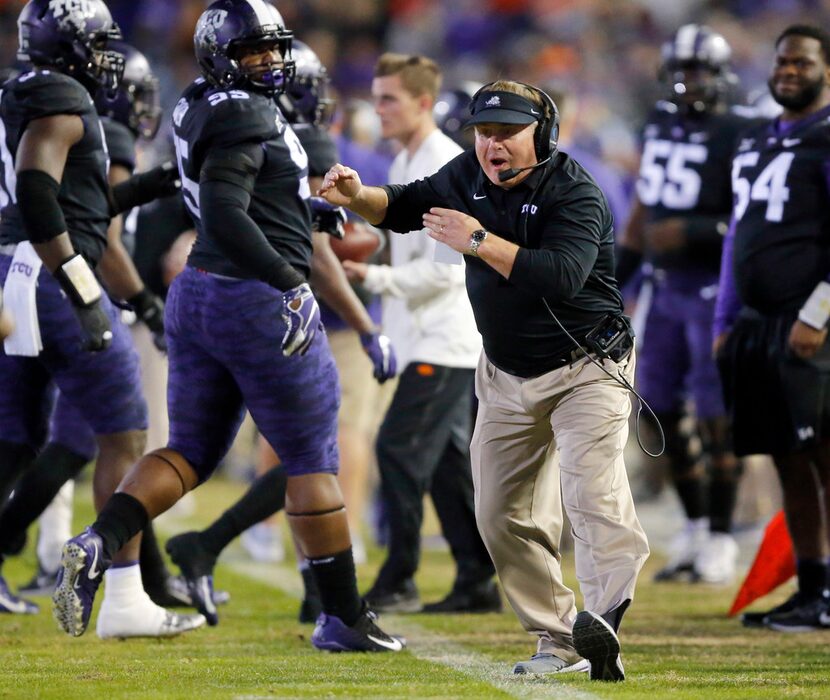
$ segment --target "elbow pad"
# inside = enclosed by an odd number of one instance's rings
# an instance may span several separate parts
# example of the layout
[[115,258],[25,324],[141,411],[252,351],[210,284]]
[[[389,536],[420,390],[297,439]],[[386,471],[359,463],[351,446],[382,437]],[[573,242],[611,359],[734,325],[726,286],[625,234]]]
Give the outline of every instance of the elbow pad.
[[29,240],[33,243],[45,243],[67,231],[65,219],[58,201],[60,185],[53,177],[43,171],[34,169],[23,171],[17,174],[16,195],[18,207],[24,229]]

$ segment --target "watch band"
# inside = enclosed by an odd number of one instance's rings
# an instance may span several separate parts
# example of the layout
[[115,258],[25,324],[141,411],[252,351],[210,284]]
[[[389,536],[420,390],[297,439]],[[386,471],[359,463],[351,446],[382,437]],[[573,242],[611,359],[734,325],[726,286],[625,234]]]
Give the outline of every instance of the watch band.
[[478,229],[473,231],[470,237],[469,250],[470,254],[477,257],[479,248],[490,233],[484,229]]

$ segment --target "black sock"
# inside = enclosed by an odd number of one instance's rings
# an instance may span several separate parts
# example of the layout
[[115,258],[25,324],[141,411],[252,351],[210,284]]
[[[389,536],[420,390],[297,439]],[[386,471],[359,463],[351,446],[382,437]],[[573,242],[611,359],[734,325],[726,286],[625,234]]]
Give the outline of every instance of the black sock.
[[677,492],[685,512],[688,519],[695,520],[706,516],[706,502],[704,484],[702,479],[680,479],[675,482]]
[[24,542],[27,529],[41,514],[68,480],[75,478],[89,460],[86,456],[80,455],[59,444],[49,443],[36,458],[31,468],[19,479],[14,489],[14,494],[0,514],[0,553],[15,554],[20,540]]
[[0,441],[0,507],[7,502],[9,495],[20,477],[30,467],[36,456],[35,450],[26,445],[4,441]]
[[828,577],[828,565],[822,560],[803,559],[799,558],[797,562],[797,569],[798,587],[803,596],[813,598],[822,596]]
[[317,558],[308,558],[309,566],[319,591],[323,612],[338,617],[348,626],[353,625],[358,619],[362,611],[362,602],[358,594],[355,567],[351,547],[345,550],[335,554]]
[[142,580],[145,590],[154,589],[158,591],[164,590],[166,580],[170,575],[158,545],[152,522],[148,521],[143,530],[140,551],[139,561]]
[[147,512],[143,504],[131,495],[119,492],[114,494],[106,503],[92,527],[103,540],[105,553],[110,560],[127,542],[144,529],[149,520]]
[[737,478],[717,478],[717,472],[710,481],[709,498],[710,532],[730,533],[732,528],[732,517],[736,500],[738,484]]
[[[304,590],[304,599],[308,600],[313,599],[320,600],[320,592],[309,564],[307,560],[303,560],[299,565],[299,569],[302,578]],[[0,563],[2,563],[1,558]]]
[[603,619],[613,628],[615,632],[618,632],[620,627],[622,618],[627,609],[630,605],[632,599],[625,599],[620,605],[608,612],[602,615]]
[[257,478],[251,485],[246,493],[232,506],[228,509],[211,525],[200,533],[200,541],[205,549],[216,556],[234,539],[248,528],[278,512],[284,508],[287,478],[284,467],[278,466]]

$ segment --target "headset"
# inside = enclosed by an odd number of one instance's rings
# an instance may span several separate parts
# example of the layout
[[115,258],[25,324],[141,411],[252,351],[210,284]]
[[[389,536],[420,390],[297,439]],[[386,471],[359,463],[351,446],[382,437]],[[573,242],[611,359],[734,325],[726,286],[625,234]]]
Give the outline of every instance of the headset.
[[[548,163],[556,154],[558,150],[558,144],[560,117],[558,109],[552,98],[544,91],[534,86],[518,81],[509,81],[529,89],[542,100],[544,113],[543,118],[537,121],[538,126],[534,135],[534,146],[537,162],[533,165],[516,169],[512,168],[498,174],[501,183],[511,179],[523,171],[540,167]],[[479,88],[471,99],[469,110],[472,116],[476,114],[475,107],[477,100],[481,93],[489,90],[497,81],[493,81]]]
[[[576,351],[587,359],[613,380],[635,395],[640,403],[635,423],[636,438],[640,447],[650,457],[659,457],[665,451],[665,436],[659,420],[650,406],[628,381],[620,369],[616,376],[607,370],[601,361],[608,357],[612,348],[623,340],[623,335],[630,334],[630,323],[622,317],[614,319],[611,327],[601,327],[608,322],[607,316],[590,334],[597,330],[596,338],[591,338],[587,350],[567,330],[554,313],[547,300],[543,296],[542,301],[548,313],[559,327],[575,346]],[[534,169],[545,165],[557,154],[558,146],[560,115],[556,104],[546,92],[534,86],[518,81],[509,81],[523,86],[537,94],[543,102],[545,112],[534,135],[534,146],[537,163],[523,168],[509,169],[499,173],[500,183],[511,179],[524,170]],[[658,452],[651,452],[643,445],[640,434],[640,418],[644,406],[653,417],[660,436],[661,446]],[[496,83],[494,81],[483,86],[472,96],[469,109],[472,116],[476,114],[475,106],[481,93],[489,90]],[[527,224],[529,219],[525,217],[523,224],[523,242],[526,246],[528,242]],[[535,199],[542,183],[541,179],[533,189],[529,202]],[[599,363],[590,353],[595,353],[600,359]],[[631,339],[633,352],[633,336]]]

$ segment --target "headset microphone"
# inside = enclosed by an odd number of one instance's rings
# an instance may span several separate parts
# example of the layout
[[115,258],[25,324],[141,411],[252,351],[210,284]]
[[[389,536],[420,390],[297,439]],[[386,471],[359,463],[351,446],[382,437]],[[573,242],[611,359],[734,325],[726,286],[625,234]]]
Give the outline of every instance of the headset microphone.
[[503,183],[513,178],[522,172],[540,167],[550,161],[552,156],[548,156],[548,157],[532,165],[519,168],[512,168],[499,172],[498,175],[499,182]]

